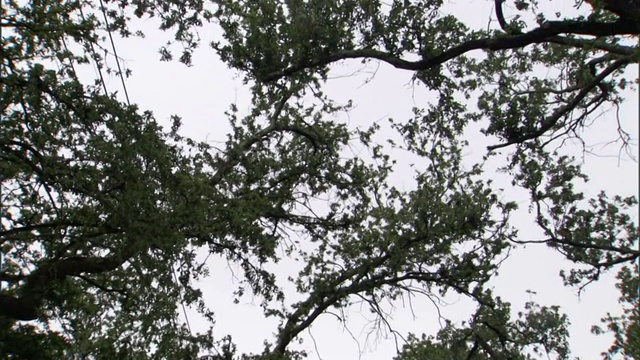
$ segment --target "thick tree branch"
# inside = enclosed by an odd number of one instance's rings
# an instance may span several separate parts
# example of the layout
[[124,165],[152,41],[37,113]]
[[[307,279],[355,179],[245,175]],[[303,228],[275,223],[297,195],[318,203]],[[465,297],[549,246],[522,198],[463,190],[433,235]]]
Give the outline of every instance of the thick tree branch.
[[[605,9],[614,13],[622,18],[626,18],[640,20],[640,0],[602,0],[601,3]],[[586,0],[586,2],[592,4],[598,1],[590,0]]]
[[22,226],[13,227],[8,229],[4,231],[0,231],[0,239],[4,238],[20,233],[25,232],[40,231],[44,229],[55,229],[67,227],[72,226],[78,226],[82,225],[76,222],[58,220],[44,223],[36,224],[26,224]]
[[0,273],[0,281],[13,282],[18,282],[23,280],[27,277],[24,275],[16,274]]
[[547,42],[552,43],[585,49],[597,49],[611,53],[626,56],[634,54],[637,50],[637,48],[633,46],[626,46],[607,42],[602,39],[587,39],[573,38],[562,36],[553,36],[546,39]]
[[400,69],[416,71],[425,70],[432,68],[473,50],[489,50],[493,51],[520,48],[533,44],[557,41],[555,37],[563,33],[593,36],[633,35],[640,34],[640,22],[621,20],[616,22],[555,21],[550,21],[531,31],[521,34],[470,40],[447,50],[440,54],[435,56],[416,61],[409,61],[383,51],[372,49],[345,50],[322,56],[315,60],[302,62],[279,71],[268,74],[258,80],[268,83],[294,74],[305,69],[325,66],[340,60],[366,58],[378,59]]
[[33,320],[38,318],[38,309],[42,304],[49,289],[56,283],[63,280],[68,276],[76,276],[87,273],[95,274],[102,273],[114,270],[135,255],[135,251],[131,248],[125,250],[118,254],[107,257],[72,257],[59,260],[45,262],[39,265],[36,270],[25,278],[25,283],[20,289],[20,295],[16,297],[4,294],[0,294],[0,315],[10,319],[19,320]]
[[0,319],[3,317],[14,320],[19,320],[28,321],[37,319],[38,315],[38,305],[32,299],[22,298],[16,298],[16,297],[4,294],[0,294]]
[[502,2],[503,4],[504,0],[495,0],[495,5],[494,3],[496,14],[496,16],[499,24],[502,30],[508,33],[509,33],[508,25],[507,24],[504,15],[502,7]]

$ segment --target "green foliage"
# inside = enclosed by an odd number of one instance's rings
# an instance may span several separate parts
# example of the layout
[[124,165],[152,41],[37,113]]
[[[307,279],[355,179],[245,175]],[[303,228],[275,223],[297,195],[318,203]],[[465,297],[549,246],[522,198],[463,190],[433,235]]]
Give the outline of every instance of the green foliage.
[[480,306],[469,323],[463,322],[461,327],[456,327],[449,321],[436,336],[423,336],[419,338],[412,334],[395,360],[443,359],[507,359],[524,360],[535,359],[542,355],[553,356],[558,359],[569,359],[569,349],[567,339],[569,323],[566,316],[560,315],[557,307],[541,307],[533,303],[526,303],[526,313],[519,313],[516,321],[511,320],[509,305],[497,298],[494,304]]
[[[614,334],[615,342],[607,352],[603,354],[606,359],[622,358],[633,360],[640,359],[640,298],[638,292],[640,288],[640,277],[638,273],[638,267],[633,268],[625,266],[619,271],[618,276],[619,282],[617,286],[621,290],[620,302],[624,307],[623,314],[617,316],[609,313],[602,321],[607,325],[608,330]],[[592,332],[599,334],[603,332],[602,328],[594,325]]]
[[[217,341],[225,359],[302,359],[307,355],[293,345],[321,314],[350,307],[359,300],[384,321],[380,304],[418,293],[434,300],[455,292],[477,303],[477,310],[466,323],[449,323],[435,335],[411,336],[396,359],[570,359],[568,320],[557,307],[528,303],[520,314],[492,293],[489,283],[510,251],[526,242],[545,244],[570,260],[562,275],[567,285],[585,286],[606,271],[617,270],[622,314],[615,310],[603,320],[616,339],[606,355],[639,359],[638,250],[637,197],[601,193],[590,199],[577,186],[588,179],[575,159],[563,152],[562,143],[587,131],[599,110],[622,103],[620,92],[631,84],[622,72],[640,59],[639,49],[624,37],[640,34],[637,0],[619,12],[619,1],[575,2],[584,15],[549,18],[536,1],[495,2],[497,25],[475,30],[448,11],[443,1],[308,0],[124,1],[40,1],[25,4],[9,0],[2,9],[0,168],[0,249],[4,259],[0,277],[0,353],[7,358],[190,359],[216,344],[212,330],[196,335],[178,321],[178,302],[194,307],[212,323],[214,317],[194,283],[208,275],[207,263],[198,262],[197,253],[208,252],[244,269],[237,298],[248,292],[259,298],[265,315],[277,318],[280,324],[261,354],[243,354],[228,336]],[[198,29],[216,22],[221,38],[210,46],[226,64],[240,72],[252,91],[251,112],[242,115],[234,105],[226,115],[232,128],[221,150],[181,136],[178,116],[170,130],[162,129],[152,114],[104,92],[100,80],[90,86],[80,81],[74,67],[91,62],[107,67],[99,52],[106,29],[123,37],[145,35],[132,27],[132,18],[158,18],[160,29],[172,32],[174,40],[160,50],[161,60],[172,60],[173,41],[183,46],[179,60],[190,66],[193,51],[199,44]],[[384,62],[412,74],[414,83],[435,94],[435,102],[414,108],[412,118],[390,121],[388,127],[353,128],[337,119],[352,106],[335,103],[324,91],[332,65],[353,59]],[[504,153],[502,171],[529,194],[530,214],[545,238],[524,242],[509,221],[517,207],[510,194],[497,188],[486,173],[486,164]],[[417,158],[412,189],[397,188],[392,182],[397,161],[390,148]],[[269,266],[285,256],[301,265],[289,280],[298,294],[286,294]],[[493,140],[480,163],[467,165],[468,132]],[[370,154],[366,158],[349,151],[354,144]],[[621,140],[628,145],[629,137],[621,128]]]

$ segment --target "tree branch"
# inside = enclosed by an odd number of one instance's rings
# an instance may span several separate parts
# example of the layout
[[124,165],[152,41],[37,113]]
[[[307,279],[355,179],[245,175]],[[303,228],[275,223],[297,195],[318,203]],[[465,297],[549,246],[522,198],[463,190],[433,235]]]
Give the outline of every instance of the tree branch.
[[495,5],[496,16],[499,24],[502,30],[508,33],[510,32],[503,13],[502,4],[505,0],[495,0]]
[[556,125],[560,118],[561,118],[577,107],[578,105],[591,91],[600,86],[602,81],[609,75],[630,62],[630,58],[623,58],[615,61],[597,76],[584,86],[581,90],[572,100],[572,101],[556,109],[553,114],[543,121],[539,129],[535,131],[500,144],[489,146],[486,148],[490,151],[531,140],[539,137]]
[[482,348],[489,356],[492,360],[502,360],[506,358],[493,350],[491,345],[485,340],[483,336],[476,332],[475,337],[476,339]]
[[586,49],[597,49],[611,53],[626,56],[634,54],[637,50],[637,48],[632,46],[626,46],[607,42],[600,39],[585,39],[573,38],[562,36],[553,36],[546,39],[547,42],[552,43]]
[[562,239],[557,237],[553,237],[548,239],[542,240],[518,240],[512,239],[511,241],[517,244],[557,244],[569,246],[588,250],[593,249],[610,252],[614,252],[627,255],[630,255],[634,257],[640,257],[640,251],[631,249],[627,249],[613,246],[585,243]]
[[293,94],[293,92],[289,90],[283,90],[282,96],[271,116],[270,115],[271,122],[268,126],[245,139],[228,152],[225,159],[219,164],[215,164],[217,170],[210,180],[210,184],[213,186],[217,185],[240,160],[242,154],[246,152],[256,143],[257,143],[272,132],[280,130],[275,122],[280,116],[287,102]]
[[24,280],[27,277],[24,275],[17,274],[0,273],[0,281],[12,282],[16,282]]
[[276,72],[268,74],[258,80],[267,83],[275,81],[283,77],[289,76],[306,69],[325,66],[337,61],[349,59],[367,58],[378,59],[400,69],[417,71],[430,69],[473,50],[487,50],[494,51],[521,48],[532,44],[550,42],[549,38],[555,41],[563,41],[555,36],[565,33],[593,36],[634,35],[640,34],[640,22],[621,20],[614,22],[557,21],[545,22],[539,27],[527,33],[471,40],[449,49],[435,56],[416,61],[409,61],[383,51],[372,49],[365,49],[345,50],[322,56],[313,61],[305,61]]
[[[373,289],[378,289],[385,285],[396,286],[405,281],[415,280],[423,283],[428,282],[447,286],[462,294],[473,298],[486,306],[491,306],[475,294],[467,290],[457,282],[464,279],[456,278],[447,273],[435,272],[423,272],[411,271],[399,276],[388,277],[384,272],[365,279],[357,275],[364,273],[369,273],[370,269],[378,268],[379,264],[383,263],[391,256],[387,254],[377,259],[372,263],[368,264],[346,271],[325,289],[332,289],[313,292],[307,299],[297,305],[297,309],[288,319],[286,324],[279,334],[275,349],[276,353],[283,354],[291,341],[300,333],[312,324],[315,319],[325,312],[328,308],[351,295],[364,292]],[[340,284],[352,278],[356,276],[349,285],[340,286]],[[472,279],[468,282],[473,282],[478,280]]]
[[48,290],[56,283],[63,280],[68,276],[77,276],[86,273],[90,273],[94,274],[107,272],[115,269],[134,256],[136,252],[131,247],[118,254],[108,257],[75,257],[67,258],[55,261],[44,262],[34,271],[24,279],[25,283],[20,290],[21,295],[16,297],[4,294],[0,294],[0,315],[15,320],[34,320],[38,318],[38,309],[42,304],[46,295]]

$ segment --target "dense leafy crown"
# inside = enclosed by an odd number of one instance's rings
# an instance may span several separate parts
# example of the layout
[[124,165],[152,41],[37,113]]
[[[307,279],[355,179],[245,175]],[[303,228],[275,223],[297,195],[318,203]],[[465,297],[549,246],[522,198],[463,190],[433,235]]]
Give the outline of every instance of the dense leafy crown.
[[[477,311],[465,324],[448,323],[436,336],[411,335],[396,359],[531,359],[541,357],[569,358],[567,318],[556,308],[529,304],[518,316],[487,284],[509,251],[524,241],[508,221],[518,206],[483,174],[490,158],[504,161],[501,170],[530,195],[530,213],[544,234],[536,243],[550,245],[577,266],[563,274],[566,284],[582,286],[594,281],[606,270],[617,269],[623,314],[603,319],[616,339],[607,355],[639,360],[638,250],[637,199],[616,194],[588,198],[574,186],[587,178],[576,161],[561,146],[567,138],[580,138],[599,110],[621,104],[620,92],[633,83],[623,71],[640,60],[635,38],[640,32],[639,0],[575,1],[578,15],[548,14],[537,1],[494,1],[496,22],[483,29],[472,29],[449,11],[457,6],[434,0],[215,0],[104,0],[100,1],[8,0],[2,6],[0,169],[0,249],[3,259],[0,275],[0,352],[3,358],[160,359],[191,359],[221,339],[225,358],[283,359],[304,357],[294,342],[320,315],[362,301],[383,319],[380,303],[416,293],[432,299],[454,292],[477,302]],[[183,50],[178,60],[190,65],[200,26],[215,28],[220,36],[211,46],[223,61],[241,74],[252,91],[252,110],[243,115],[234,107],[227,115],[233,129],[221,150],[181,136],[178,116],[169,131],[159,126],[152,114],[105,92],[101,82],[82,83],[75,67],[88,63],[124,74],[126,69],[108,69],[102,54],[109,36],[142,36],[130,26],[133,18],[158,18],[162,30],[171,31]],[[324,91],[332,65],[352,59],[381,62],[412,73],[415,83],[436,95],[436,101],[413,109],[413,118],[390,121],[395,140],[381,141],[380,125],[356,129],[337,119],[351,106],[334,102]],[[207,319],[213,316],[194,282],[208,275],[207,264],[196,260],[203,250],[242,267],[245,276],[237,295],[248,291],[261,298],[265,316],[275,316],[281,323],[261,354],[241,354],[229,338],[214,339],[211,332],[193,335],[178,319],[178,302],[197,308]],[[417,159],[414,187],[408,190],[393,186],[395,161],[388,149],[401,149]],[[301,270],[289,279],[299,294],[291,300],[267,265],[285,257],[299,262]],[[478,164],[463,165],[469,131],[478,131],[493,143]],[[347,151],[354,144],[369,150],[367,158]],[[173,59],[171,43],[160,50],[163,61]],[[627,147],[631,137],[620,128],[620,139]]]

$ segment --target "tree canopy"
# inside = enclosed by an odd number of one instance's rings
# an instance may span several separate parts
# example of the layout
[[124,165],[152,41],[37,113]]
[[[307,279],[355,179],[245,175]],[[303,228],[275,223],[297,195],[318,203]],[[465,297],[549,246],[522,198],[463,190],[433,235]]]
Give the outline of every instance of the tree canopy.
[[[2,7],[0,167],[0,282],[0,354],[9,359],[191,359],[217,345],[225,359],[302,359],[307,355],[295,347],[297,339],[322,315],[362,302],[384,322],[381,303],[419,294],[425,302],[454,292],[475,302],[477,311],[464,323],[447,322],[437,334],[411,334],[395,359],[570,359],[568,320],[559,307],[530,303],[518,313],[489,285],[509,251],[525,245],[548,246],[564,256],[572,267],[561,274],[567,286],[585,287],[610,270],[616,271],[621,304],[593,332],[612,331],[615,340],[605,356],[640,360],[639,246],[637,195],[600,193],[589,198],[577,186],[587,181],[577,154],[563,152],[565,142],[584,138],[604,109],[620,107],[623,90],[639,85],[626,71],[639,63],[640,0],[575,1],[575,14],[565,14],[542,1],[494,1],[494,20],[484,28],[472,28],[455,15],[456,5],[434,0],[157,0],[36,0],[29,2],[9,0]],[[233,130],[220,148],[186,137],[179,131],[183,120],[175,115],[170,126],[161,126],[152,113],[105,89],[104,76],[129,76],[128,69],[109,67],[104,55],[113,52],[111,37],[145,36],[133,26],[136,18],[154,18],[174,39],[160,50],[160,60],[191,64],[193,51],[200,45],[198,30],[217,31],[218,40],[205,45],[240,75],[251,90],[251,111],[244,113],[234,106],[225,115]],[[412,108],[412,118],[390,120],[386,137],[379,123],[355,128],[339,117],[353,105],[336,101],[325,92],[333,66],[347,61],[380,62],[412,75],[414,84],[434,94],[434,101]],[[210,276],[207,263],[197,257],[204,252],[243,268],[238,297],[248,293],[259,298],[265,315],[280,321],[261,354],[242,353],[229,337],[213,337],[213,332],[195,333],[179,320],[180,303],[193,307],[213,323],[214,310],[204,300],[197,281]],[[501,172],[530,195],[525,208],[543,236],[533,241],[512,225],[511,215],[523,206],[493,182],[485,164],[498,158]],[[399,149],[415,159],[413,186],[408,189],[393,185],[397,161],[389,149]],[[470,165],[465,155],[470,135],[491,142],[481,160]],[[280,279],[268,266],[284,259],[297,263],[300,269],[288,279]],[[77,67],[94,63],[101,70],[95,84],[79,77]],[[634,137],[618,122],[621,146],[635,150]],[[347,150],[354,144],[368,151],[355,154]]]

